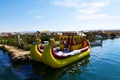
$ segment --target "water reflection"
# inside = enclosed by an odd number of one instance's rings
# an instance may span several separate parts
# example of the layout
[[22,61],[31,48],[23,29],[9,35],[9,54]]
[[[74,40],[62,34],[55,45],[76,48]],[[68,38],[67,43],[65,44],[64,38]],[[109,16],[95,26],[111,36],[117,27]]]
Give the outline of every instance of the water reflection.
[[87,64],[89,63],[90,57],[89,55],[88,57],[87,57],[84,59],[71,64],[66,66],[62,68],[56,69],[54,69],[48,66],[43,64],[43,63],[36,62],[32,62],[32,64],[33,72],[37,75],[42,77],[42,80],[60,80],[60,78],[64,76],[66,74],[72,74],[81,73],[86,70]]
[[95,47],[98,46],[102,47],[103,43],[103,42],[102,38],[101,40],[97,40],[94,42],[90,42],[91,47]]

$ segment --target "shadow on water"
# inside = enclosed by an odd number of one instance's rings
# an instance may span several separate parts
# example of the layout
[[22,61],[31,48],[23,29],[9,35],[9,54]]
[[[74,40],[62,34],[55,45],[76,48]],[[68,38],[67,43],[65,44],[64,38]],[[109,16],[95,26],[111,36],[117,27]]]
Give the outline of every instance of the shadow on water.
[[65,76],[65,75],[74,74],[80,74],[85,71],[86,68],[88,63],[89,63],[90,56],[89,56],[82,60],[80,60],[64,67],[63,68],[55,69],[52,68],[42,63],[33,61],[27,62],[20,62],[16,64],[12,63],[10,59],[9,55],[1,51],[0,58],[0,80],[59,80]]
[[[82,67],[87,67],[88,62],[89,64],[90,56],[87,57],[82,60],[80,60],[71,64],[66,66],[62,68],[56,69],[54,69],[42,63],[36,62],[32,62],[32,64],[33,72],[37,75],[42,77],[42,79],[40,80],[60,80],[60,78],[66,74],[72,74],[81,73],[85,71]],[[32,79],[27,79],[30,80]]]

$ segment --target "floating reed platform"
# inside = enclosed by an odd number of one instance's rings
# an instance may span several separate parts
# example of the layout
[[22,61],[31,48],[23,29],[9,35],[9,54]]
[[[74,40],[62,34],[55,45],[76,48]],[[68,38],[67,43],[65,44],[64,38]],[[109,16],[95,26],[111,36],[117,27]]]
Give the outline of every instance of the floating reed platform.
[[4,44],[0,44],[0,48],[3,49],[3,50],[8,52],[11,57],[12,62],[17,63],[15,62],[26,61],[30,61],[31,59],[30,55],[30,51],[25,51],[21,49],[19,49],[13,46],[9,46]]

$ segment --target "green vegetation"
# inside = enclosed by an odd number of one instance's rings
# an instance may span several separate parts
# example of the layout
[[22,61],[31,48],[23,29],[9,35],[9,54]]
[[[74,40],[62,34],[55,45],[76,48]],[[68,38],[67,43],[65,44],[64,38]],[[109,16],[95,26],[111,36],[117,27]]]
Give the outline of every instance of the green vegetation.
[[2,38],[1,36],[0,40],[0,44],[6,44],[12,46],[14,46],[21,49],[26,50],[30,50],[31,46],[32,46],[32,42],[36,40],[35,39],[34,37],[29,35],[30,36],[26,35],[28,36],[24,35],[21,35],[21,41],[20,39],[21,44],[19,44],[18,40],[16,35],[13,35],[6,38]]
[[84,34],[86,34],[86,38],[91,42],[95,41],[96,40],[95,35],[94,33],[90,32],[86,33]]
[[[20,35],[20,39],[18,41],[18,36],[16,35],[11,35],[8,37],[0,37],[0,44],[6,44],[11,46],[15,46],[15,47],[28,51],[26,50],[30,50],[30,49],[36,42],[36,34],[28,35],[30,34],[22,34],[24,35],[18,34]],[[44,41],[49,41],[51,37],[51,36],[44,33],[43,34],[42,33],[40,37],[43,44]],[[19,43],[19,41],[20,41],[20,42]],[[33,43],[34,43],[34,44],[33,45]]]
[[42,33],[40,37],[43,44],[43,41],[49,41],[51,37],[50,35],[43,34]]
[[115,33],[111,33],[110,36],[110,38],[116,38],[117,35]]
[[[33,46],[32,45],[36,44],[36,33],[32,33],[34,34],[19,34],[20,37],[18,41],[18,35],[17,34],[15,35],[10,35],[6,37],[0,37],[0,44],[8,44],[6,45],[14,46],[21,49],[26,50],[31,50],[29,49]],[[102,36],[103,39],[111,38],[115,38],[120,35],[117,33],[112,33],[110,34],[104,33],[101,31],[96,31],[92,32],[85,32],[83,33],[87,35],[85,37],[91,42],[96,40],[96,35],[98,35]],[[51,39],[49,38],[54,38],[56,42],[57,41],[59,40],[59,35],[56,33],[52,33],[54,34],[49,35],[46,33],[40,33],[38,30],[37,34],[38,32],[39,38],[40,38],[42,43],[44,43],[44,41],[48,41]]]
[[87,39],[91,42],[95,41],[97,38],[96,39],[95,35],[99,35],[103,38],[101,39],[105,39],[112,38],[112,39],[118,37],[116,36],[120,36],[120,34],[118,33],[114,33],[110,32],[112,33],[106,33],[101,31],[97,31],[91,32],[92,31],[88,32],[85,32],[86,36]]

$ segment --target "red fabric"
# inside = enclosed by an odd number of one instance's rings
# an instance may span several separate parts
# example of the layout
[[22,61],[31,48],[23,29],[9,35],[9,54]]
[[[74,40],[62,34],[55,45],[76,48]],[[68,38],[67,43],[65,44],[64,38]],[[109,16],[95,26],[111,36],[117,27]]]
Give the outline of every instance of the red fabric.
[[73,43],[73,35],[70,39],[70,37],[68,37],[68,45],[72,45]]
[[55,58],[61,59],[62,57],[56,54],[54,50],[53,49],[52,47],[52,53]]
[[41,53],[42,53],[42,50],[40,48],[39,43],[37,46],[37,50]]

